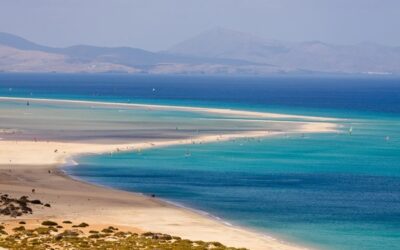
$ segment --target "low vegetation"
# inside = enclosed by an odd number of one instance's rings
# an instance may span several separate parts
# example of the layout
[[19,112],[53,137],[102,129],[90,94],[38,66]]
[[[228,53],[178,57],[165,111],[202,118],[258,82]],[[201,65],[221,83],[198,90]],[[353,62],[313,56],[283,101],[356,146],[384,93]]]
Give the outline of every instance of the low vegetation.
[[50,204],[43,204],[42,201],[38,200],[31,200],[26,196],[22,196],[19,198],[12,198],[7,194],[1,194],[0,192],[0,215],[4,216],[15,217],[13,218],[18,217],[27,214],[33,214],[33,210],[34,206],[35,208],[39,206],[51,207]]
[[[71,227],[71,229],[61,229],[56,227],[57,223],[50,221],[43,221],[42,226],[32,229],[28,229],[23,226],[16,227],[8,233],[4,230],[4,226],[0,226],[0,246],[9,249],[31,250],[64,249],[97,249],[140,250],[238,250],[238,248],[227,247],[218,242],[191,241],[177,237],[164,234],[148,232],[141,234],[120,231],[117,227],[108,227],[101,230],[90,230],[86,233],[80,230],[81,227]],[[87,223],[81,223],[77,225],[83,225],[90,228]]]

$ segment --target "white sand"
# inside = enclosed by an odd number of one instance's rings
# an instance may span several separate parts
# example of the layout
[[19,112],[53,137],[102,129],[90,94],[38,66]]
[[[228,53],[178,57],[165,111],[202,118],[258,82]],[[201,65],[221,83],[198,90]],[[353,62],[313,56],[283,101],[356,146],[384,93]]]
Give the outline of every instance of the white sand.
[[321,117],[311,116],[293,115],[273,113],[263,112],[249,111],[237,110],[218,108],[212,108],[194,107],[184,106],[162,105],[139,104],[129,103],[101,102],[97,101],[86,101],[74,100],[56,99],[34,98],[1,97],[0,96],[0,100],[9,101],[23,101],[47,103],[57,103],[61,104],[66,103],[74,104],[91,105],[98,105],[111,107],[142,108],[162,110],[168,110],[183,111],[194,112],[211,113],[223,115],[230,115],[250,117],[267,118],[294,119],[312,120],[327,121],[336,121],[340,120],[335,118]]
[[[52,203],[52,208],[29,215],[24,219],[49,219],[60,220],[69,219],[79,222],[83,221],[97,225],[120,225],[133,228],[137,230],[159,232],[175,235],[194,240],[217,241],[229,246],[242,247],[258,250],[277,249],[282,250],[297,249],[301,248],[252,231],[227,225],[222,222],[189,210],[178,207],[156,199],[133,193],[109,189],[79,182],[57,172],[57,166],[64,164],[70,159],[80,154],[99,153],[110,153],[120,151],[143,150],[156,147],[222,141],[240,138],[248,138],[274,136],[283,132],[246,131],[241,133],[218,135],[199,136],[191,139],[173,140],[163,140],[152,142],[140,142],[128,144],[94,144],[81,142],[31,141],[10,141],[0,140],[0,187],[3,193],[8,193],[16,196],[29,194],[32,187],[38,190],[33,196]],[[80,104],[96,104],[120,106],[145,107],[161,109],[169,109],[200,112],[209,112],[217,114],[275,118],[300,118],[306,120],[334,121],[335,119],[252,112],[223,109],[213,109],[186,107],[151,105],[125,104],[114,104],[83,101],[65,101],[41,99],[40,102],[66,102]],[[297,128],[284,133],[319,133],[337,131],[337,124],[326,122],[310,122],[302,122]],[[6,98],[0,97],[0,100],[21,100],[33,102],[38,99]],[[2,217],[0,221],[6,221]]]

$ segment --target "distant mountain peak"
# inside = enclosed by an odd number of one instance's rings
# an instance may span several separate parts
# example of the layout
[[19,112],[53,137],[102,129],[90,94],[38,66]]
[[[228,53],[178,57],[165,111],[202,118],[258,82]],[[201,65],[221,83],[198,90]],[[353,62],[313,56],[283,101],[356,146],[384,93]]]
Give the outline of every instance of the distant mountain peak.
[[168,50],[168,52],[178,54],[209,57],[228,58],[240,58],[238,54],[247,53],[252,53],[259,48],[266,48],[268,47],[272,50],[278,49],[279,50],[284,47],[283,43],[276,40],[268,40],[254,35],[239,31],[218,27],[205,31],[195,36],[175,45]]
[[22,50],[37,50],[49,52],[53,52],[54,48],[49,47],[40,45],[30,41],[26,39],[16,35],[4,32],[0,32],[0,44],[2,45],[11,47]]
[[352,45],[334,45],[318,41],[295,42],[289,43],[270,39],[266,39],[250,34],[220,27],[216,27],[201,33],[172,47],[170,50],[158,53],[129,47],[104,47],[85,45],[78,45],[65,48],[53,48],[37,44],[20,37],[8,33],[0,32],[0,71],[27,72],[47,72],[51,71],[68,72],[104,72],[113,71],[155,73],[211,74],[264,74],[282,72],[310,72],[351,73],[376,72],[395,73],[400,74],[400,47],[393,47],[370,43],[363,43]]

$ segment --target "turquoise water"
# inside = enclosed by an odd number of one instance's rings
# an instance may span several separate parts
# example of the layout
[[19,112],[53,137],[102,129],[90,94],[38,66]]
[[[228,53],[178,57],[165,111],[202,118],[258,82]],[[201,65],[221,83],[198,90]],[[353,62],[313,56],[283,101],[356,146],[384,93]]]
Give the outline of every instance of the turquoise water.
[[[400,241],[400,84],[397,78],[267,78],[243,79],[221,78],[156,78],[117,76],[4,76],[0,76],[0,95],[62,98],[154,103],[225,107],[299,114],[320,115],[347,118],[341,122],[343,129],[338,133],[279,136],[257,140],[251,139],[207,144],[178,146],[150,150],[139,152],[108,155],[85,156],[78,159],[79,165],[65,168],[69,174],[88,181],[126,190],[150,194],[194,208],[202,210],[235,224],[253,228],[291,242],[323,249],[399,249]],[[121,113],[111,116],[107,118],[121,118]],[[196,114],[191,114],[190,119],[196,119]],[[353,129],[351,136],[348,131],[351,125]],[[152,87],[157,89],[156,94],[151,91]],[[85,88],[76,88],[86,83]]]
[[[353,132],[350,136],[347,130],[339,133],[281,136],[259,140],[239,140],[228,142],[199,145],[178,146],[151,150],[140,153],[124,153],[111,156],[87,156],[79,159],[79,166],[67,168],[68,173],[86,180],[126,190],[143,192],[209,212],[214,215],[238,224],[276,235],[282,239],[324,249],[398,249],[400,241],[400,140],[399,119],[381,117],[377,119],[362,119],[352,120]],[[190,157],[185,156],[190,151]]]

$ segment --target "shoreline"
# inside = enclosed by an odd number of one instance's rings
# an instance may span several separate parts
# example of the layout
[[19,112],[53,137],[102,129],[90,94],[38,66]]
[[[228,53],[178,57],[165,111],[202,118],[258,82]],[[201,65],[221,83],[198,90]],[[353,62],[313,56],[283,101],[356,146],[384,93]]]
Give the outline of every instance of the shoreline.
[[[133,227],[137,230],[166,233],[193,240],[218,241],[228,246],[239,247],[245,247],[256,250],[276,249],[283,250],[308,249],[278,239],[270,235],[240,226],[226,224],[223,220],[208,213],[199,213],[197,210],[134,192],[128,192],[75,179],[61,170],[67,162],[74,162],[74,158],[86,154],[99,154],[139,150],[180,145],[217,142],[243,138],[259,138],[294,133],[324,133],[337,131],[338,124],[323,122],[314,122],[315,117],[308,117],[235,110],[152,105],[107,103],[84,101],[61,100],[26,98],[8,98],[0,97],[0,100],[32,101],[73,103],[78,104],[96,104],[116,106],[145,107],[164,109],[172,108],[184,111],[207,112],[216,114],[254,116],[259,117],[308,119],[308,122],[300,123],[297,129],[285,132],[245,131],[235,133],[206,135],[183,139],[151,141],[141,141],[132,143],[114,144],[100,144],[80,142],[32,141],[22,141],[0,140],[0,186],[2,191],[6,190],[10,194],[25,195],[30,190],[29,186],[38,186],[37,191],[34,195],[42,195],[42,199],[58,200],[52,203],[53,212],[41,213],[25,216],[29,219],[50,218],[62,220],[69,217],[78,218],[83,221],[98,222],[100,217],[106,224]],[[325,118],[329,121],[337,121],[333,118]],[[78,206],[77,199],[83,203]],[[60,194],[66,195],[63,199]]]
[[[271,233],[267,232],[261,232],[257,230],[243,225],[239,225],[232,222],[227,221],[206,211],[186,206],[183,204],[171,201],[163,198],[155,197],[154,199],[158,200],[159,202],[175,208],[180,209],[194,213],[200,216],[206,217],[210,219],[218,222],[229,228],[234,228],[256,234],[261,238],[272,239],[282,244],[286,244],[292,247],[301,247],[292,243],[290,243]],[[71,179],[75,181],[81,182],[95,187],[99,187],[109,189],[116,191],[122,191],[126,192],[145,197],[149,196],[145,194],[140,192],[130,191],[114,188],[110,186],[104,185],[97,183],[87,181],[83,179],[77,178],[67,173],[59,166],[61,172],[65,178]],[[303,246],[299,249],[307,250],[311,250],[310,248]]]
[[[238,225],[227,223],[223,220],[208,213],[158,198],[153,198],[141,193],[122,190],[81,180],[67,174],[58,166],[54,165],[39,169],[31,170],[29,165],[12,172],[19,183],[4,183],[4,173],[8,179],[10,175],[0,164],[0,186],[2,193],[6,193],[16,197],[26,195],[33,186],[36,190],[35,194],[28,194],[29,197],[42,200],[51,204],[51,208],[47,211],[37,211],[31,215],[26,215],[16,218],[1,218],[0,221],[6,225],[17,225],[18,221],[30,221],[36,224],[44,220],[62,221],[69,220],[76,222],[86,222],[97,228],[108,226],[121,227],[134,232],[144,233],[148,231],[169,234],[192,240],[212,241],[219,242],[227,246],[236,247],[243,247],[256,250],[276,249],[281,250],[292,250],[311,249],[284,241],[274,235],[263,233],[253,229]],[[73,202],[83,203],[87,200],[86,204],[82,204],[77,207],[70,203],[65,204],[63,200],[53,201],[61,194],[73,197]],[[46,169],[53,171],[51,177],[46,173]],[[61,182],[67,188],[59,189]],[[139,220],[131,217],[140,214]],[[101,203],[94,205],[88,205],[91,202]],[[36,179],[33,183],[26,179]],[[128,200],[134,199],[133,204]],[[101,198],[96,196],[102,194]],[[27,172],[27,174],[18,171]]]
[[0,96],[0,100],[11,101],[32,101],[56,103],[84,104],[89,105],[104,105],[114,107],[118,107],[145,108],[165,110],[165,109],[172,110],[180,111],[199,112],[219,114],[232,115],[255,116],[262,118],[284,118],[297,119],[314,120],[316,119],[322,121],[338,121],[343,119],[326,117],[295,115],[277,113],[250,111],[232,109],[222,108],[216,108],[196,107],[188,106],[166,105],[143,104],[131,103],[114,102],[94,101],[83,100],[61,99],[39,98],[11,97]]

